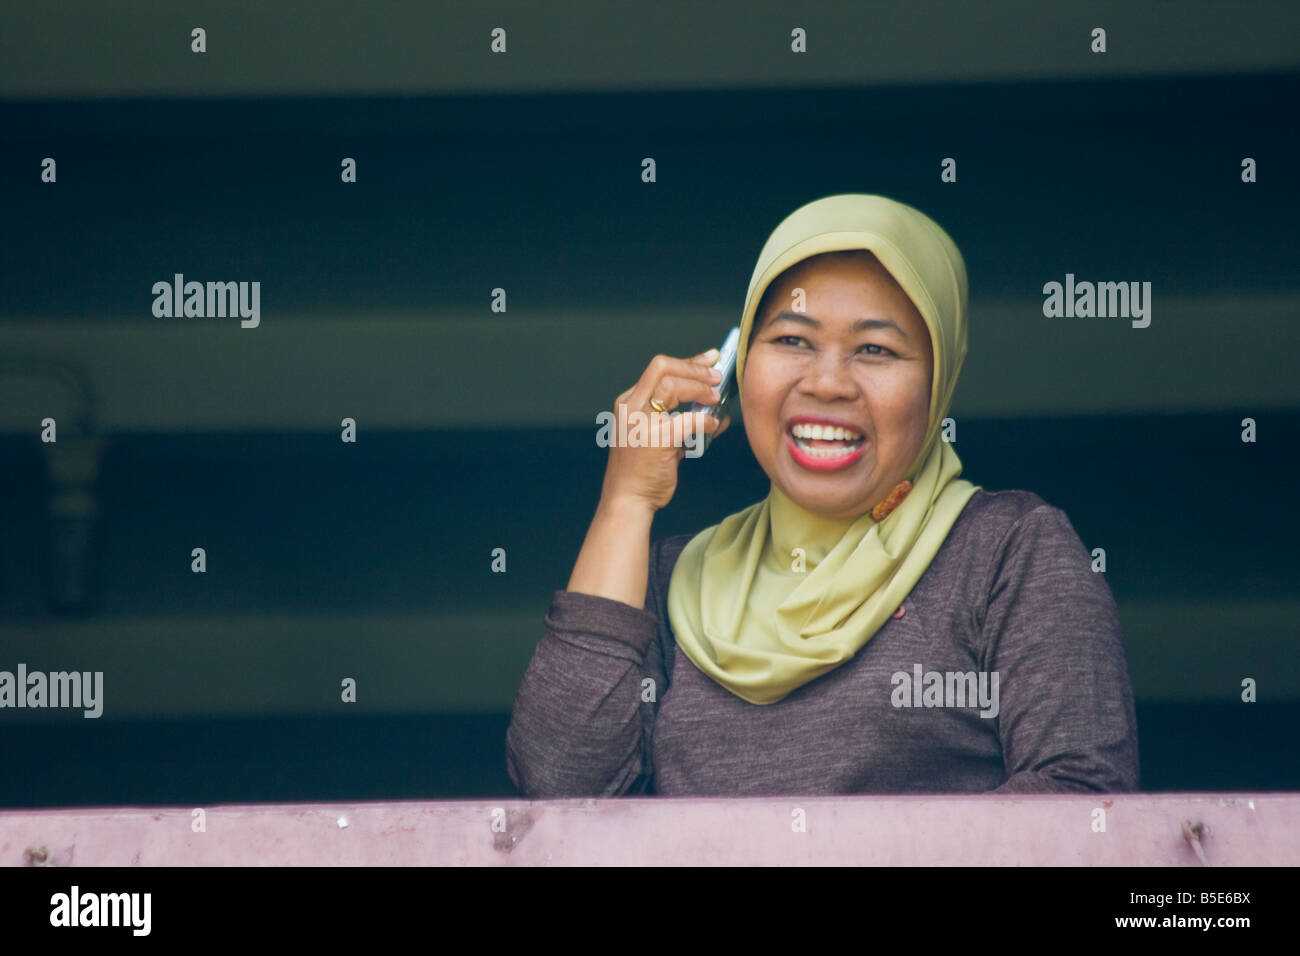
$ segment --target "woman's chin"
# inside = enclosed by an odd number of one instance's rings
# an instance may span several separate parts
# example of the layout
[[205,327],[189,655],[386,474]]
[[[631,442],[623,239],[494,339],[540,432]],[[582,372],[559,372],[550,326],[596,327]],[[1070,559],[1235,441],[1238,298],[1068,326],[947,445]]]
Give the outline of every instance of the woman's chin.
[[856,482],[838,492],[828,487],[829,482],[840,483],[840,478],[832,475],[807,477],[800,476],[797,480],[780,482],[780,487],[787,497],[806,510],[828,518],[850,518],[859,516],[869,511],[876,504],[862,495],[862,483]]

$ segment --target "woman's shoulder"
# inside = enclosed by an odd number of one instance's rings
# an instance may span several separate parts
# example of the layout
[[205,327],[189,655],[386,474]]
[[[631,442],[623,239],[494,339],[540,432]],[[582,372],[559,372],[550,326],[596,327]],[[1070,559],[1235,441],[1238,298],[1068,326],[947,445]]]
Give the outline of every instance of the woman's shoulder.
[[1074,558],[1082,547],[1081,539],[1066,513],[1034,492],[1020,489],[993,491],[980,489],[972,496],[948,535],[945,546],[970,551],[988,562],[996,562],[1000,554],[1010,550],[1035,552],[1040,559],[1057,553]]
[[656,539],[652,542],[650,554],[652,569],[656,570],[661,581],[666,580],[686,544],[696,536],[692,533],[686,533]]
[[959,522],[989,527],[1009,528],[1026,516],[1040,508],[1053,508],[1041,496],[1032,491],[1016,489],[993,491],[980,488],[970,498],[959,517]]

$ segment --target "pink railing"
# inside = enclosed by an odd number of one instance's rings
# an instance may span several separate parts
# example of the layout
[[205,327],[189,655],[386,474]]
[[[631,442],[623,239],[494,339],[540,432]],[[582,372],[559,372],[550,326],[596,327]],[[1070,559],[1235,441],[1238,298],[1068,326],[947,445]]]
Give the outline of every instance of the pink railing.
[[1058,865],[1247,866],[1300,864],[1300,793],[952,796],[701,799],[511,800],[333,804],[251,804],[188,808],[106,808],[0,812],[0,865],[105,866],[140,865],[659,865],[670,864]]

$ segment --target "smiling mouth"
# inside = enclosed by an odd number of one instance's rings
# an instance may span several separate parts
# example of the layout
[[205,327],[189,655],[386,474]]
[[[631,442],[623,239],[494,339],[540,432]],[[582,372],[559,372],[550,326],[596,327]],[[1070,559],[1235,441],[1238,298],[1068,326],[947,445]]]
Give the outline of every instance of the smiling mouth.
[[841,427],[799,423],[790,427],[788,432],[799,450],[815,457],[835,458],[843,456],[859,449],[865,441],[863,435]]
[[792,426],[787,430],[787,437],[792,456],[801,465],[816,470],[827,470],[845,467],[857,460],[860,456],[866,443],[863,435],[839,427],[799,423]]

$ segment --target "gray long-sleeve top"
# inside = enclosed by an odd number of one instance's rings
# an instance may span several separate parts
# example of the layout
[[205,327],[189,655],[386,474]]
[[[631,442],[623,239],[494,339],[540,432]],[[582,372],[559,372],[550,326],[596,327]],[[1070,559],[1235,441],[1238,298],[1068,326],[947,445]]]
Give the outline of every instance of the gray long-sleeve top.
[[507,770],[522,795],[533,798],[635,794],[710,795],[1135,791],[1139,778],[1136,720],[1120,625],[1110,589],[1064,513],[1029,491],[978,491],[968,503],[931,564],[902,604],[902,615],[890,619],[852,659],[772,705],[751,705],[713,681],[676,648],[665,605],[671,571],[690,534],[653,542],[645,609],[582,592],[554,591],[542,636],[520,685],[506,737]]

